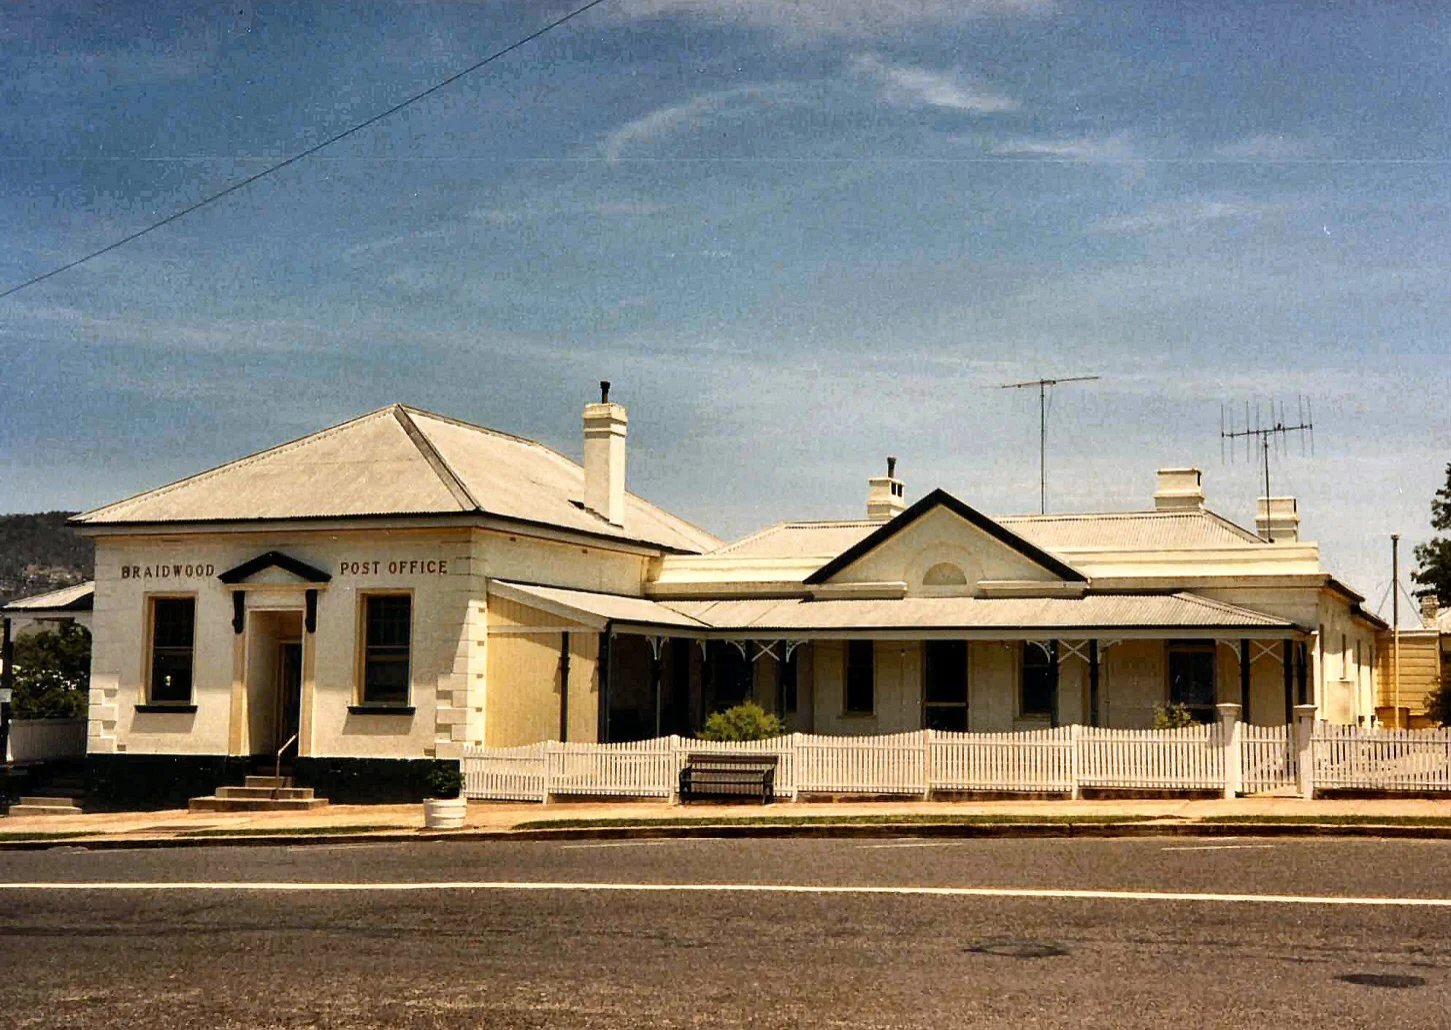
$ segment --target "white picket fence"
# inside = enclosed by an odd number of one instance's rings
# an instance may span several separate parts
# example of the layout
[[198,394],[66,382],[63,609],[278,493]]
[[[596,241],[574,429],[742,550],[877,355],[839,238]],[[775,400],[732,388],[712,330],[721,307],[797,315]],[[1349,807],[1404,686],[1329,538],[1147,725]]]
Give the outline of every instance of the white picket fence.
[[1390,729],[1368,730],[1358,727],[1319,723],[1315,727],[1311,742],[1314,784],[1317,788],[1386,790],[1451,791],[1451,729],[1399,730]]
[[514,748],[467,750],[462,763],[468,798],[543,801],[553,796],[675,797],[680,771],[691,753],[771,754],[777,756],[776,795],[787,799],[811,793],[918,796],[956,792],[1078,795],[1083,788],[1162,790],[1209,790],[1244,793],[1285,792],[1312,796],[1316,789],[1451,791],[1451,729],[1395,731],[1305,722],[1299,726],[1257,726],[1229,721],[1174,730],[1115,730],[1077,726],[1009,733],[961,733],[926,730],[882,736],[834,736],[799,734],[746,743],[707,742],[674,736],[624,744],[544,743]]

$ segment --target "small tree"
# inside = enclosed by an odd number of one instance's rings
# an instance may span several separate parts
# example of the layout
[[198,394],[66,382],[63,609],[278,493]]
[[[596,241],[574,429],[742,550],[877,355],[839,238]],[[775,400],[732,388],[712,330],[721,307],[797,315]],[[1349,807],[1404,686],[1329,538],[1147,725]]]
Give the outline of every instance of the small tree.
[[764,710],[761,706],[748,701],[726,710],[714,713],[708,718],[700,735],[701,739],[715,741],[751,741],[765,739],[781,735],[785,732],[785,726],[777,716]]
[[[1451,606],[1451,535],[1438,535],[1414,548],[1414,557],[1420,568],[1412,572],[1412,579],[1419,586],[1418,595],[1434,595],[1442,606]],[[1446,482],[1435,494],[1431,503],[1431,528],[1441,534],[1451,534],[1451,462],[1446,468]]]
[[1153,728],[1157,730],[1172,730],[1186,728],[1197,724],[1194,716],[1184,704],[1172,704],[1167,706],[1159,705],[1154,706]]
[[1445,681],[1428,694],[1426,700],[1427,713],[1431,720],[1440,726],[1451,726],[1451,681]]
[[13,643],[14,679],[13,716],[18,719],[73,718],[84,716],[87,711],[91,652],[91,635],[85,628],[74,623],[64,623],[57,629],[21,636]]

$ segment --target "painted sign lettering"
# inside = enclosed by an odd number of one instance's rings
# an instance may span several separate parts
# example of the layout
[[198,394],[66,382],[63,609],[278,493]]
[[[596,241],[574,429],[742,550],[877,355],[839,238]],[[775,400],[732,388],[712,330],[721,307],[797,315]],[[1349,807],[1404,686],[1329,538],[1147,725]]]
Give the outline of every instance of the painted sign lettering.
[[411,560],[348,560],[340,562],[339,569],[341,575],[376,575],[385,574],[394,576],[407,575],[448,575],[447,559],[415,559]]
[[137,565],[122,565],[121,570],[121,579],[176,579],[215,576],[215,565],[198,563],[173,563],[171,564]]

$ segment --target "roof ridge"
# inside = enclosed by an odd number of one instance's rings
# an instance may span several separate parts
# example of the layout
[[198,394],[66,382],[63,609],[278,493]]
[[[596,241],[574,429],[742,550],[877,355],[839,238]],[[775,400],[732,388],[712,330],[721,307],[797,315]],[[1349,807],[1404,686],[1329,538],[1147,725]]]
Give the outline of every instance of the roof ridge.
[[417,448],[430,467],[448,489],[455,500],[464,510],[483,511],[482,507],[457,474],[414,420],[406,407],[401,404],[395,404],[393,410],[395,417],[410,440]]
[[182,487],[232,469],[246,467],[266,457],[322,439],[347,428],[390,413],[399,405],[386,406],[262,450],[236,458],[161,486],[143,490],[111,503],[75,515],[69,521],[83,523],[95,517],[145,497],[164,496]]
[[[401,404],[397,406],[410,415],[417,414],[463,428],[531,446],[558,461],[583,474],[583,465],[545,443],[532,439],[412,406]],[[712,540],[719,541],[718,537],[701,527],[627,489],[627,496],[656,513],[674,521]],[[453,474],[452,470],[440,456],[440,462]],[[475,506],[485,511],[474,499]]]

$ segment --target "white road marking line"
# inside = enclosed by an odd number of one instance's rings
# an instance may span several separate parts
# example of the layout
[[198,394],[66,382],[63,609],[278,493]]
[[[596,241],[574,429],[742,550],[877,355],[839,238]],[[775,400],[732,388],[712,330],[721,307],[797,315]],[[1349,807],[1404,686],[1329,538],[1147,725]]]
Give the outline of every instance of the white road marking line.
[[651,847],[674,843],[674,840],[646,840],[642,841],[608,842],[602,843],[564,844],[560,845],[560,849],[587,849],[633,847]]
[[903,841],[888,843],[859,845],[859,849],[882,849],[905,848],[941,847],[959,847],[971,842],[967,841]]
[[1171,892],[1083,889],[786,884],[485,881],[370,882],[231,881],[121,882],[112,881],[33,881],[0,883],[0,891],[73,892],[78,891],[133,892],[233,891],[238,892],[409,892],[468,891],[671,893],[736,893],[966,897],[997,897],[1054,900],[1086,900],[1203,902],[1341,906],[1451,908],[1451,898],[1375,897]]
[[1184,846],[1166,847],[1161,848],[1162,851],[1171,852],[1206,851],[1217,850],[1268,849],[1274,849],[1278,845],[1270,844],[1223,844],[1219,845]]

